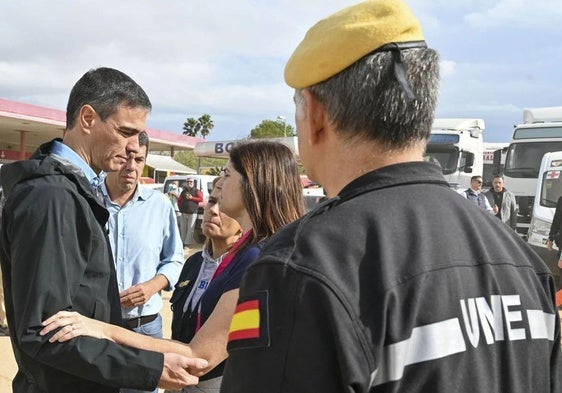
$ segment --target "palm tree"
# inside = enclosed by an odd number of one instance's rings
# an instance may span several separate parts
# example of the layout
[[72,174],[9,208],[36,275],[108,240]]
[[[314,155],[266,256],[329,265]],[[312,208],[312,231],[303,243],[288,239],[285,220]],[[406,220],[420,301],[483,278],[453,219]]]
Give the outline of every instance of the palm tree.
[[214,127],[214,124],[209,114],[203,114],[198,120],[198,121],[200,125],[200,129],[199,131],[202,138],[206,138],[206,137]]
[[199,121],[192,117],[191,118],[187,118],[187,122],[184,122],[183,129],[184,130],[183,134],[193,137],[196,137],[198,133],[201,126],[200,127]]
[[214,127],[213,122],[209,114],[204,114],[197,119],[192,117],[188,118],[186,122],[184,122],[183,129],[184,130],[183,134],[194,137],[198,136],[199,133],[202,138],[207,138],[206,137]]

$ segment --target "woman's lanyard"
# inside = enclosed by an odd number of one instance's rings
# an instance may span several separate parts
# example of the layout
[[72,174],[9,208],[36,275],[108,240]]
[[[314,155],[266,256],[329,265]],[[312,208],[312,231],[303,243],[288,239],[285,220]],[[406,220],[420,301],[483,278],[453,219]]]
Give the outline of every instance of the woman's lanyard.
[[[236,254],[241,246],[249,238],[252,233],[252,229],[243,234],[238,240],[232,247],[217,268],[210,281],[209,284],[217,277],[222,273],[234,258]],[[197,319],[195,333],[201,328],[202,322],[202,305],[201,307],[202,301],[203,294],[199,301]],[[194,290],[191,291],[194,292]]]

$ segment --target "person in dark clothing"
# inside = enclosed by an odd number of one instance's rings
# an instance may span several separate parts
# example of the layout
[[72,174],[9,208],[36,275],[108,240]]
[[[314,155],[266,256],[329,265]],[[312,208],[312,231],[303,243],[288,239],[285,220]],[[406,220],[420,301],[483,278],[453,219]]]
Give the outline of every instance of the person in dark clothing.
[[492,183],[492,188],[485,192],[484,194],[493,208],[496,217],[516,231],[517,221],[517,216],[518,210],[515,195],[504,187],[504,181],[502,176],[494,176]]
[[229,357],[223,376],[222,393],[367,392],[500,393],[561,392],[560,324],[554,298],[554,280],[546,265],[517,234],[494,217],[452,191],[437,166],[422,159],[432,125],[437,98],[439,60],[437,52],[427,47],[418,22],[403,0],[372,0],[356,4],[318,22],[307,33],[285,66],[285,80],[294,90],[299,156],[309,178],[325,187],[329,199],[277,233],[265,245],[257,261],[249,265],[240,287],[240,296],[228,344]]
[[562,260],[561,256],[562,242],[562,197],[560,197],[557,202],[555,212],[549,233],[547,245],[547,249],[552,252],[553,248],[553,245],[556,244],[558,251],[558,267],[562,270]]
[[187,372],[187,367],[202,368],[206,362],[170,353],[164,354],[131,348],[106,340],[84,337],[71,342],[52,344],[47,341],[51,335],[39,335],[44,318],[61,310],[75,310],[98,320],[118,324],[122,323],[115,271],[105,228],[109,216],[98,193],[103,171],[117,171],[129,155],[139,152],[138,134],[146,128],[146,117],[151,107],[150,101],[140,86],[122,72],[108,68],[99,68],[85,73],[71,90],[67,110],[67,126],[62,140],[54,140],[41,146],[29,159],[2,166],[0,177],[4,193],[0,233],[0,257],[10,335],[18,369],[12,384],[14,392],[118,392],[120,387],[153,390],[156,386],[174,388],[196,383],[198,379]]

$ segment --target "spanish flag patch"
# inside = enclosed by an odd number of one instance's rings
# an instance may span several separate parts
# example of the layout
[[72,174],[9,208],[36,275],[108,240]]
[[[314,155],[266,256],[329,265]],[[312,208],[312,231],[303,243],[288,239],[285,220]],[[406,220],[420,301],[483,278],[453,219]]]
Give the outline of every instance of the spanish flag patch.
[[268,295],[267,291],[260,291],[260,292],[239,299],[230,327],[228,341],[228,350],[234,349],[264,347],[269,346],[268,308]]

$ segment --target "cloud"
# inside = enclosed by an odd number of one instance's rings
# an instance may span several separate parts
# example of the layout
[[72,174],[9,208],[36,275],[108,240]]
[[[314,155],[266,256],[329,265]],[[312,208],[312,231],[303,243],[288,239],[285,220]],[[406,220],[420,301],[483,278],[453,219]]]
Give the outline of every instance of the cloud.
[[558,2],[550,0],[538,0],[531,2],[520,0],[500,0],[484,9],[478,12],[473,12],[466,15],[465,19],[469,25],[478,28],[483,28],[502,29],[506,28],[527,29],[538,29],[542,31],[547,31],[551,30],[560,31],[560,19],[562,19],[562,9]]

